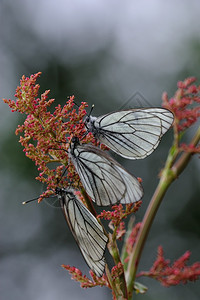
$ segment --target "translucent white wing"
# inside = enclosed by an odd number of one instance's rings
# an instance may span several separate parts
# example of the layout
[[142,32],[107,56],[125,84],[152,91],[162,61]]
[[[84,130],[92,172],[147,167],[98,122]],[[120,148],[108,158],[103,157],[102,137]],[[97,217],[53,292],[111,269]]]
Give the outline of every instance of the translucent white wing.
[[65,217],[76,241],[87,264],[92,271],[99,277],[103,275],[105,267],[105,261],[104,254],[106,246],[108,239],[104,233],[102,227],[96,219],[77,197],[72,189],[57,189],[57,192],[61,205]]
[[87,118],[86,123],[87,130],[92,132],[99,141],[109,147],[110,149],[123,157],[131,159],[141,159],[151,154],[157,147],[161,138],[171,126],[174,118],[172,113],[168,110],[163,108],[145,108],[141,109],[134,109],[110,113],[99,117],[98,118],[92,117]]
[[114,204],[118,202],[125,203],[130,203],[135,202],[141,199],[143,195],[143,190],[141,185],[137,179],[125,170],[122,166],[103,151],[94,146],[86,145],[80,145],[76,144],[71,144],[69,155],[74,165],[84,187],[87,193],[96,204],[101,206],[105,206]]

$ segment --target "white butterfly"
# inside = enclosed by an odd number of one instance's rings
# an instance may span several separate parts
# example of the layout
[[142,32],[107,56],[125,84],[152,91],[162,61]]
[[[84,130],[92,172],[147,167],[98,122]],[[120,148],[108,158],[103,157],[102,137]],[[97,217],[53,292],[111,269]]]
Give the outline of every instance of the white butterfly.
[[75,194],[73,189],[64,189],[56,188],[56,194],[58,195],[65,218],[77,243],[86,262],[90,269],[99,277],[103,275],[105,267],[106,262],[105,261],[104,254],[108,239],[104,232],[102,227],[97,220],[86,207],[82,203]]
[[112,112],[96,118],[91,116],[87,117],[85,123],[87,130],[93,134],[96,139],[110,148],[110,149],[123,157],[130,159],[141,159],[151,154],[157,147],[162,137],[172,125],[174,118],[173,113],[166,109],[162,108],[143,108],[139,109],[131,109],[122,111]]
[[86,144],[80,145],[78,137],[73,137],[70,145],[69,152],[69,157],[74,165],[82,183],[87,193],[96,204],[101,206],[105,206],[114,204],[118,202],[125,204],[135,202],[141,199],[143,195],[143,189],[141,185],[137,179],[123,168],[120,164],[103,151],[96,147]]

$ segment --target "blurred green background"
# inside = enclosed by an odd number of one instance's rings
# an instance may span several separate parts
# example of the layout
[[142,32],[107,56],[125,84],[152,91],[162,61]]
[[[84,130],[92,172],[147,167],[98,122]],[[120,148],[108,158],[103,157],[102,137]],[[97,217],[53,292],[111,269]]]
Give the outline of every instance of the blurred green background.
[[[75,95],[77,104],[86,100],[90,105],[95,104],[94,115],[99,115],[118,109],[126,104],[128,97],[133,96],[126,107],[138,106],[138,102],[146,106],[145,99],[153,106],[161,106],[161,94],[166,90],[171,97],[176,89],[176,82],[190,76],[197,76],[200,83],[200,20],[199,16],[200,4],[199,0],[185,1],[120,1],[90,0],[80,1],[51,0],[29,1],[25,0],[7,1],[0,0],[0,97],[13,99],[16,88],[22,75],[28,76],[42,70],[42,75],[39,81],[41,93],[51,88],[50,98],[56,98],[56,103],[64,104],[68,96]],[[24,116],[11,112],[7,105],[1,101],[0,133],[1,137],[0,150],[0,177],[1,181],[0,198],[0,296],[1,300],[70,299],[111,299],[110,291],[103,288],[82,290],[59,265],[64,264],[75,265],[88,275],[88,269],[71,235],[60,210],[53,208],[45,201],[39,205],[33,203],[22,207],[21,202],[37,196],[41,193],[43,187],[34,179],[37,175],[37,168],[25,156],[14,132],[17,125],[23,122]],[[156,257],[158,245],[163,245],[165,252],[165,257],[173,260],[179,257],[187,250],[192,250],[190,264],[200,259],[200,226],[199,177],[200,165],[196,156],[180,178],[170,187],[156,217],[143,253],[139,270],[149,270]],[[142,177],[145,194],[141,210],[137,214],[136,222],[141,220],[158,181],[158,173],[165,161],[167,153],[172,141],[172,129],[164,137],[158,149],[149,157],[140,161],[128,161],[116,156],[114,157],[136,176]],[[134,299],[148,300],[183,299],[200,299],[200,282],[166,288],[151,279],[139,279],[150,288],[146,295],[137,295]],[[193,136],[194,128],[184,137],[187,141]]]

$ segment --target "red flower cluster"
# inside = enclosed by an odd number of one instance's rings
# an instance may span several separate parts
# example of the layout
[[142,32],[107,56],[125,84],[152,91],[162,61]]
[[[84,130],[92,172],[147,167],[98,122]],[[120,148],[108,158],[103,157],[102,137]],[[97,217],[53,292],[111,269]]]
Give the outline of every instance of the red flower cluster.
[[127,218],[130,214],[134,213],[138,210],[141,205],[142,201],[138,201],[138,202],[125,205],[125,207],[124,208],[122,204],[117,205],[113,205],[112,208],[113,211],[107,211],[103,210],[100,215],[96,216],[101,219],[110,220],[109,226],[113,231],[115,227],[116,229],[117,227],[116,231],[117,235],[117,239],[121,239],[124,234],[126,233],[124,221],[123,223],[122,220]]
[[181,144],[181,149],[183,152],[194,153],[192,154],[196,153],[200,153],[200,145],[196,146],[192,145],[194,144],[187,145],[185,144]]
[[140,272],[137,276],[137,277],[141,276],[145,276],[153,278],[161,282],[162,285],[168,287],[173,285],[177,285],[181,283],[186,284],[188,280],[189,281],[194,281],[198,279],[200,275],[200,262],[197,262],[190,266],[187,266],[186,264],[190,257],[190,252],[188,251],[184,254],[170,266],[170,261],[164,259],[162,246],[158,246],[158,253],[157,258],[149,272]]
[[178,89],[174,96],[170,99],[168,99],[168,96],[166,92],[165,93],[164,92],[162,97],[163,101],[163,105],[166,109],[167,108],[173,112],[175,117],[174,124],[174,126],[177,131],[177,132],[181,132],[185,130],[194,124],[200,116],[200,98],[199,94],[200,90],[200,86],[197,86],[193,84],[196,80],[196,78],[192,77],[190,77],[182,82],[178,82]]
[[[70,97],[64,106],[58,105],[52,115],[48,109],[54,101],[54,99],[47,100],[49,92],[49,90],[42,94],[40,99],[38,98],[39,88],[40,87],[36,82],[41,73],[40,72],[28,78],[23,76],[19,87],[17,87],[15,96],[18,100],[14,101],[4,99],[4,102],[8,104],[13,111],[17,111],[27,115],[23,125],[19,125],[16,130],[16,134],[21,134],[20,138],[20,142],[24,148],[25,155],[33,160],[38,167],[39,175],[36,179],[47,184],[47,190],[40,196],[39,200],[40,200],[54,193],[54,190],[57,185],[58,180],[60,180],[64,166],[68,169],[67,177],[69,180],[73,178],[73,184],[76,188],[79,181],[78,176],[72,164],[68,160],[68,155],[67,151],[69,146],[70,139],[74,135],[81,138],[85,132],[84,122],[83,119],[86,114],[85,108],[88,106],[86,102],[82,102],[78,110],[74,109],[74,96]],[[88,134],[83,140],[84,143],[91,142],[95,143],[92,135]],[[59,181],[62,186],[67,186],[66,177],[64,177]],[[60,164],[54,169],[50,168],[51,163],[56,163]]]
[[120,261],[116,266],[113,267],[111,271],[111,275],[113,279],[114,280],[118,279],[120,276],[121,275],[122,275],[124,271],[123,265]]
[[84,288],[89,288],[97,286],[106,286],[110,287],[105,274],[101,277],[97,277],[91,270],[90,273],[92,280],[87,277],[86,275],[82,275],[82,272],[78,269],[74,267],[70,267],[69,265],[62,265],[62,267],[69,271],[69,272],[71,275],[73,280],[80,282],[81,287]]
[[107,220],[111,220],[111,221],[114,226],[118,226],[119,224],[122,220],[123,219],[127,218],[127,216],[137,211],[141,205],[142,201],[138,201],[138,202],[125,205],[125,207],[124,208],[122,204],[114,205],[112,206],[112,210],[114,211],[107,211],[103,210],[99,216],[98,214],[98,218],[103,218]]

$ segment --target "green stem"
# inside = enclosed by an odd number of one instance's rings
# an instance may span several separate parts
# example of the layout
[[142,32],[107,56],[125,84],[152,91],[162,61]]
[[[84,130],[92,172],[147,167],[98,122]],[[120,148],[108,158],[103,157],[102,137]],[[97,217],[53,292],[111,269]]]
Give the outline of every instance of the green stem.
[[105,266],[105,269],[108,281],[111,287],[112,291],[114,294],[117,299],[117,297],[118,295],[116,287],[114,281],[112,280],[112,276],[111,276],[107,263]]
[[121,253],[121,260],[124,266],[124,269],[126,272],[127,268],[127,263],[125,261],[126,257],[127,259],[128,254],[126,250],[126,247],[127,241],[132,231],[134,225],[135,219],[135,218],[131,216],[131,217],[128,224],[126,234],[125,233],[124,241]]
[[[193,153],[183,153],[176,163],[174,163],[175,159],[176,159],[179,152],[176,147],[175,150],[170,152],[164,169],[161,176],[159,183],[153,196],[148,207],[144,217],[142,223],[139,233],[130,258],[126,275],[127,281],[127,285],[129,297],[128,299],[132,299],[132,295],[136,273],[139,262],[143,248],[149,232],[150,228],[155,216],[158,209],[167,190],[170,185],[181,173],[185,168],[189,162]],[[191,142],[195,147],[200,140],[200,126]]]
[[[121,262],[120,256],[116,241],[116,227],[112,235],[110,234],[109,233],[110,238],[109,238],[110,240],[108,244],[108,249],[110,253],[114,260],[115,264],[116,265]],[[128,299],[127,284],[126,286],[125,274],[123,270],[123,273],[117,278],[116,279],[116,285],[118,288],[118,297],[115,299]]]

